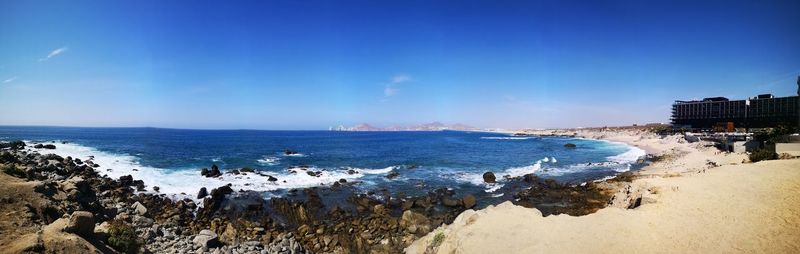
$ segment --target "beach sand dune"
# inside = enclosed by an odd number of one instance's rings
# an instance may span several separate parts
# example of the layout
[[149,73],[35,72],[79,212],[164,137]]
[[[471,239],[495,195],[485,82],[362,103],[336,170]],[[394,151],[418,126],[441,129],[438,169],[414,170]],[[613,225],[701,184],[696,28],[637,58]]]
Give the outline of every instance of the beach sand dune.
[[436,251],[440,253],[800,253],[800,160],[795,159],[723,166],[707,170],[706,173],[689,174],[678,177],[658,177],[638,179],[632,185],[646,188],[647,194],[642,205],[634,209],[610,207],[586,216],[576,217],[565,215],[543,217],[539,211],[514,205],[508,202],[476,212],[471,210],[464,212],[451,225],[438,228],[406,249],[407,253],[422,253],[430,250],[431,241],[439,231],[445,237]]

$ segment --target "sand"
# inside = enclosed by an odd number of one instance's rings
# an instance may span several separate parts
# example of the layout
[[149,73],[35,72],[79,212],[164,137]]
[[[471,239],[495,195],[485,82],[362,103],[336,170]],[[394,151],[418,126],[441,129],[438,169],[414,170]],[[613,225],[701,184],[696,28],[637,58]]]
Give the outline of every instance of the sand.
[[[646,148],[649,153],[668,155],[668,159],[642,169],[643,177],[633,181],[629,187],[634,198],[641,197],[642,205],[634,209],[627,209],[622,205],[611,206],[589,215],[577,217],[562,215],[543,217],[538,210],[513,205],[509,202],[477,211],[467,210],[450,225],[441,227],[415,242],[405,250],[409,253],[437,252],[442,253],[800,253],[800,159],[741,164],[744,154],[719,153],[705,143],[687,143],[676,137],[661,138],[640,133],[608,133],[588,132],[583,136],[624,142]],[[435,249],[429,247],[437,234],[444,236],[441,244]],[[722,166],[709,165],[710,161]]]

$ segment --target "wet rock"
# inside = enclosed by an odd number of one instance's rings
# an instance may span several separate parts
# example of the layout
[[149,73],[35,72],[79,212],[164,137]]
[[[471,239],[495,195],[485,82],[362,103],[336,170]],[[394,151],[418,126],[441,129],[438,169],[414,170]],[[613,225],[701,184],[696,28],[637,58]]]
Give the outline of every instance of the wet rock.
[[563,147],[568,148],[576,148],[576,145],[572,143],[567,143],[563,145],[565,146]]
[[277,181],[278,179],[270,175],[267,175],[268,179],[268,181],[273,182]]
[[209,172],[210,171],[206,168],[202,168],[201,171],[201,176],[207,176]]
[[197,199],[202,199],[206,197],[208,195],[207,190],[205,187],[201,187],[197,195]]
[[[212,163],[211,170],[207,172],[204,176],[209,177],[217,177],[222,175],[217,165]],[[201,170],[201,176],[203,172]]]
[[469,209],[475,206],[476,204],[476,198],[472,195],[467,195],[462,198],[462,202],[465,208]]
[[74,233],[88,239],[92,237],[94,233],[94,216],[92,213],[85,211],[76,211],[71,214],[68,223],[64,229],[65,233],[66,232]]
[[489,183],[495,183],[496,181],[496,177],[493,172],[486,172],[483,174],[483,178],[484,182]]
[[457,207],[461,205],[461,204],[460,200],[449,197],[443,197],[442,199],[442,203],[444,206],[451,207]]
[[130,175],[124,175],[126,176],[121,176],[119,179],[120,184],[123,186],[131,186],[133,183],[133,177]]
[[225,200],[225,196],[229,194],[233,193],[233,191],[229,184],[221,187],[212,190],[210,194],[211,197],[203,200],[203,208],[199,214],[200,217],[209,218],[220,208]]
[[399,174],[399,173],[393,170],[394,171],[389,172],[385,177],[385,178],[390,179],[392,179],[400,175]]
[[283,155],[294,155],[299,153],[297,152],[289,149],[285,149],[283,153],[285,154]]

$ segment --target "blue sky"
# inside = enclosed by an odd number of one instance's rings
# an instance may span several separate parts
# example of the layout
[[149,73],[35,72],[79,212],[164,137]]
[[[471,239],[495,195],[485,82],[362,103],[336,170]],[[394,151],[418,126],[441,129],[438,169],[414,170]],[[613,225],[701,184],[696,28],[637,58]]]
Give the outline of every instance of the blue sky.
[[214,2],[202,1],[0,1],[0,125],[141,126],[187,128],[325,129],[329,126],[367,122],[378,126],[432,122],[462,123],[480,127],[530,128],[616,125],[668,121],[669,107],[673,100],[720,96],[740,98],[761,93],[794,96],[800,68],[800,1],[252,1]]

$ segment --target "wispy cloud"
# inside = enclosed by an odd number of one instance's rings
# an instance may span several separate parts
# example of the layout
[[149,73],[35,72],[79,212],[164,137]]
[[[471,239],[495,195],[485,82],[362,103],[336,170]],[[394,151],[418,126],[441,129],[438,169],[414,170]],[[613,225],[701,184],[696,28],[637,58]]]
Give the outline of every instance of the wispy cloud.
[[15,76],[13,77],[12,77],[8,79],[2,81],[3,84],[7,84],[12,82],[16,80],[18,78]]
[[384,96],[386,97],[390,97],[395,95],[399,92],[399,88],[398,87],[400,84],[412,81],[413,79],[411,76],[407,75],[396,75],[392,77],[391,76],[389,83],[385,85],[384,90]]
[[387,98],[388,97],[395,95],[398,91],[398,89],[394,87],[387,85],[384,89],[384,94]]
[[45,61],[51,58],[61,54],[67,51],[68,48],[65,46],[66,47],[61,47],[53,50],[45,57],[38,60],[40,61]]

